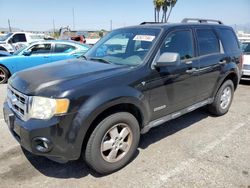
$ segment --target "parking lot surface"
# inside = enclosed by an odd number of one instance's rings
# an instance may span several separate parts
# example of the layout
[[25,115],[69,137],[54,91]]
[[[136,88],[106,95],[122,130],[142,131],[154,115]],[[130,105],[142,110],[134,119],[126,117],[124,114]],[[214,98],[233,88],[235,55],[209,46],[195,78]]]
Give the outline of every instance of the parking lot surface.
[[[32,155],[27,152],[22,150],[19,145],[10,134],[7,127],[4,123],[2,109],[0,112],[0,187],[6,188],[11,187],[68,187],[72,188],[77,187],[87,188],[106,187],[131,187],[135,188],[140,187],[184,187],[188,188],[195,187],[208,187],[215,188],[220,187],[233,188],[237,187],[242,188],[250,188],[250,83],[242,83],[239,87],[235,94],[234,100],[229,113],[221,117],[215,117],[211,116],[203,109],[197,110],[184,116],[153,129],[149,132],[141,137],[140,145],[137,154],[132,162],[124,168],[117,172],[106,176],[100,176],[86,166],[81,160],[70,162],[66,164],[59,164],[42,157]],[[6,85],[0,85],[0,109],[6,96]]]

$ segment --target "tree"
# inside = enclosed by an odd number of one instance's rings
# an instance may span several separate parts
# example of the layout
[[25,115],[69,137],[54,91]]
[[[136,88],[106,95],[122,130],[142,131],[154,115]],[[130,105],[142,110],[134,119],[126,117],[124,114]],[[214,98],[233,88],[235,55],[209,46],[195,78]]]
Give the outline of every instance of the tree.
[[170,10],[165,22],[167,22],[169,18],[173,8],[177,2],[177,0],[170,0],[169,2],[170,6]]
[[168,8],[169,5],[170,7],[170,3],[169,0],[165,0],[162,6],[163,14],[162,13],[162,18],[161,22],[166,22],[166,16]]
[[[162,17],[161,22],[167,22],[169,18],[173,8],[177,2],[177,0],[155,0],[153,1],[154,5],[155,22],[160,22],[160,12],[162,8],[163,14],[162,12]],[[167,17],[167,12],[170,7],[170,9],[168,15]]]
[[153,3],[154,1],[155,13],[155,22],[159,22],[160,18],[160,12],[161,8],[163,5],[165,1],[166,0],[154,0]]

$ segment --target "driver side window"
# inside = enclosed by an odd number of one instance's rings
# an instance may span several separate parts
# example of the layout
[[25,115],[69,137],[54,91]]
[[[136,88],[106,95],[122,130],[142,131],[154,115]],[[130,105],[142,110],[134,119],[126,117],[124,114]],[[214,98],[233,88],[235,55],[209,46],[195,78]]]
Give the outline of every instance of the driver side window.
[[176,31],[169,34],[164,41],[160,49],[160,55],[166,52],[170,52],[179,53],[180,55],[181,60],[184,60],[189,59],[194,57],[194,53],[193,42],[192,32],[188,30],[183,30],[185,31]]
[[50,53],[51,49],[51,44],[37,44],[33,46],[29,49],[31,52],[31,54],[43,54]]

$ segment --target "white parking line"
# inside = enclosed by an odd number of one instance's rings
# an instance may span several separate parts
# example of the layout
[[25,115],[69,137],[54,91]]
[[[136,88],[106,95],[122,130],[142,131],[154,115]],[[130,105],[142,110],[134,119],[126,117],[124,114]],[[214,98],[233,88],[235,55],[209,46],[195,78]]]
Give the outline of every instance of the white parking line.
[[209,144],[204,149],[200,151],[196,157],[197,158],[192,158],[185,160],[178,165],[177,167],[170,171],[166,172],[163,172],[166,174],[158,174],[160,175],[156,178],[161,181],[155,181],[153,182],[158,182],[158,186],[154,184],[155,187],[163,187],[163,185],[167,183],[167,182],[170,178],[179,174],[189,167],[193,165],[197,162],[198,158],[208,153],[224,141],[230,137],[237,131],[241,128],[247,124],[245,123],[238,123],[237,125],[226,134],[220,138]]

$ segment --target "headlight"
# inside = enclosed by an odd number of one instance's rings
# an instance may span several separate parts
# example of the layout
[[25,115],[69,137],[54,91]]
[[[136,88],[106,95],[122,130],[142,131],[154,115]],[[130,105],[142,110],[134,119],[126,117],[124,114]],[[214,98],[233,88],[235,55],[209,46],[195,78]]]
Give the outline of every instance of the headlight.
[[62,113],[67,113],[69,105],[69,100],[67,99],[54,99],[42,97],[33,96],[35,97],[32,97],[31,107],[30,109],[29,116],[30,118],[41,119],[49,119],[55,115],[64,114]]

